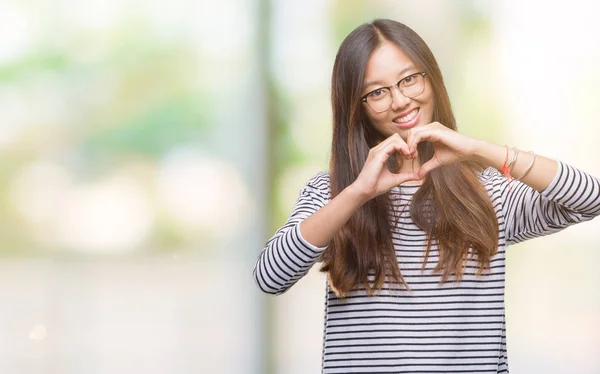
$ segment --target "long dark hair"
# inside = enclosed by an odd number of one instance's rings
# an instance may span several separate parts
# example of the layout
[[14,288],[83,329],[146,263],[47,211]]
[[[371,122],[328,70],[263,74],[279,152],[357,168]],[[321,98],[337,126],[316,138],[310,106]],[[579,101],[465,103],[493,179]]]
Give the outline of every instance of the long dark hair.
[[[369,151],[382,138],[369,122],[360,101],[366,66],[370,55],[385,41],[393,43],[405,52],[416,65],[427,74],[433,94],[434,104],[433,119],[456,131],[456,125],[450,102],[438,64],[425,42],[410,28],[396,21],[379,19],[367,24],[363,24],[350,33],[342,43],[336,56],[332,77],[333,134],[330,167],[331,197],[333,198],[356,180],[366,161]],[[478,275],[482,273],[497,250],[498,236],[497,218],[488,194],[475,173],[482,168],[474,163],[458,162],[434,169],[424,178],[423,183],[412,199],[410,210],[413,221],[426,232],[428,240],[423,269],[427,262],[431,246],[434,242],[439,246],[440,255],[435,271],[442,273],[442,282],[454,276],[457,281],[462,277],[464,264],[471,248],[479,265]],[[382,194],[364,204],[336,234],[321,257],[321,271],[328,273],[331,287],[340,296],[359,286],[364,286],[370,295],[382,287],[387,278],[391,284],[408,286],[399,269],[391,236],[390,201],[388,194]],[[418,144],[421,165],[433,157],[433,145],[427,141]],[[399,165],[393,156],[387,163],[390,170],[398,170]],[[369,280],[371,271],[374,278]]]

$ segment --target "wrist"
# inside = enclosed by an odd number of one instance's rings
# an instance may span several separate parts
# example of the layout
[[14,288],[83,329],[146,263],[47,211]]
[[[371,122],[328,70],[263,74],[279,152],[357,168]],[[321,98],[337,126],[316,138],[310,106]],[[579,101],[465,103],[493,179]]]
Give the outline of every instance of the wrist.
[[473,144],[471,160],[476,162],[485,167],[493,167],[498,169],[503,165],[505,151],[505,147],[501,146],[482,140],[476,139]]
[[473,160],[486,167],[492,167],[499,170],[503,167],[504,163],[508,161],[507,158],[507,146],[503,146],[496,144],[483,140],[478,140],[474,149],[473,156]]
[[474,139],[472,145],[471,144],[471,149],[469,157],[468,156],[469,161],[474,161],[485,166],[489,166],[487,161],[485,159],[484,155],[484,151],[486,146],[485,141],[477,139]]
[[358,202],[358,206],[360,206],[367,202],[370,198],[369,197],[364,191],[357,187],[355,183],[353,183],[347,187],[341,192],[346,195],[354,202]]

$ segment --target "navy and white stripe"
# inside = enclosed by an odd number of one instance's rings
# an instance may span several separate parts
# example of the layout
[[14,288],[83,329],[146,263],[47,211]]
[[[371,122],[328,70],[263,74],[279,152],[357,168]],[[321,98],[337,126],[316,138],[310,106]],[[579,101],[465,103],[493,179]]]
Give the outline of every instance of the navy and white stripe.
[[[432,272],[439,258],[438,247],[432,246],[427,267],[422,271],[426,238],[424,233],[410,218],[408,204],[419,186],[399,186],[390,191],[391,209],[390,218],[399,223],[391,231],[399,266],[411,290],[392,288],[387,284],[374,296],[368,296],[363,289],[352,290],[345,298],[338,298],[327,284],[322,367],[322,373],[508,373],[504,302],[506,245],[559,231],[573,224],[589,220],[600,214],[600,180],[559,161],[558,172],[551,184],[541,193],[518,181],[513,181],[509,189],[506,178],[496,170],[489,168],[480,174],[480,179],[490,195],[498,219],[499,229],[498,253],[492,258],[490,270],[477,277],[478,263],[469,259],[462,281],[440,283],[441,276]],[[330,198],[329,174],[321,172],[310,179],[303,189],[287,221],[268,242],[258,258],[253,277],[264,292],[277,295],[285,292],[311,268],[325,248],[311,245],[300,234],[299,223],[327,204]]]

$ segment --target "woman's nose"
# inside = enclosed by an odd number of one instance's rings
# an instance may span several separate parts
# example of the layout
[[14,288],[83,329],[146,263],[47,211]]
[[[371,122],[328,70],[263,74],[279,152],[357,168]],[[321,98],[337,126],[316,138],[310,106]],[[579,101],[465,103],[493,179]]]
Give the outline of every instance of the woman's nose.
[[392,104],[391,109],[394,110],[398,110],[398,109],[406,107],[410,102],[410,98],[407,97],[403,95],[399,88],[400,87],[395,86],[391,89],[392,97]]

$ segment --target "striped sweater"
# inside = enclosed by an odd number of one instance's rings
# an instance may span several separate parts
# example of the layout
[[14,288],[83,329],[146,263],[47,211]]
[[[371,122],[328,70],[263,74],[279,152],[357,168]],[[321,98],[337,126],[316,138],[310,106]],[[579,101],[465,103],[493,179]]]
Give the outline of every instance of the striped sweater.
[[[492,168],[485,169],[478,177],[489,193],[498,220],[499,230],[498,253],[491,258],[490,270],[477,277],[478,263],[468,260],[462,281],[440,283],[441,276],[433,271],[439,258],[438,247],[432,246],[425,271],[421,271],[426,244],[425,233],[411,220],[408,205],[419,185],[394,187],[390,192],[391,218],[398,218],[398,223],[391,231],[399,267],[411,290],[390,289],[387,284],[374,296],[368,296],[362,288],[349,292],[345,298],[338,298],[328,285],[326,294],[322,370],[325,374],[342,373],[508,373],[504,300],[506,247],[510,244],[553,233],[580,222],[588,221],[600,214],[600,180],[564,163],[558,162],[558,172],[551,184],[541,193],[518,181],[513,181],[510,189],[504,176]],[[299,223],[327,204],[330,198],[329,174],[322,172],[317,174],[304,186],[288,220],[267,243],[258,258],[253,273],[256,283],[266,293],[278,295],[283,293],[308,272],[326,247],[317,247],[305,241],[299,230]]]

